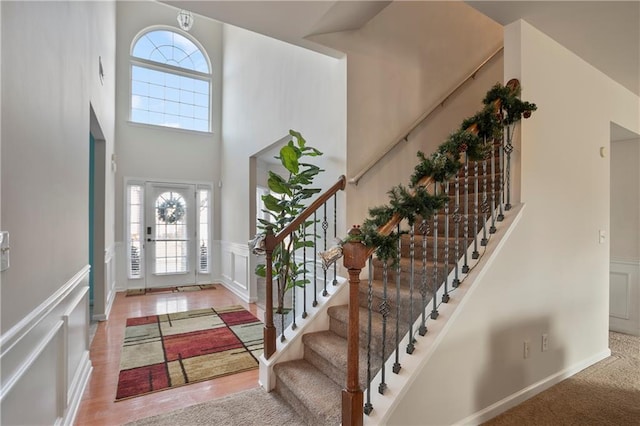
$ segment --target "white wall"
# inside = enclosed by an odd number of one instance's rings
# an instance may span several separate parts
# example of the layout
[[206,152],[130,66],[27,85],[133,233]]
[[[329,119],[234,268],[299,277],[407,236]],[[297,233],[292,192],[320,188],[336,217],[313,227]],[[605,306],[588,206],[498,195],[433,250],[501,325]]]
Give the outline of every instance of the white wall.
[[[539,110],[523,124],[521,134],[522,197],[525,207],[520,220],[496,261],[488,268],[483,278],[475,283],[477,287],[433,356],[420,373],[407,395],[392,413],[389,424],[473,424],[483,421],[520,401],[523,396],[538,391],[608,355],[609,275],[609,243],[598,244],[598,230],[609,234],[609,160],[599,156],[599,147],[609,145],[609,128],[612,121],[636,133],[640,128],[640,102],[636,96],[525,22],[519,21],[505,27],[505,76],[519,78],[523,87],[522,98],[537,103]],[[541,352],[541,333],[549,333],[549,351]],[[531,341],[530,358],[523,359],[523,340]]]
[[611,245],[610,250],[612,259],[636,261],[640,259],[640,138],[620,141],[611,142],[611,158]]
[[640,335],[640,139],[611,141],[610,159],[611,169],[611,238],[610,253],[611,257],[610,276],[610,329],[631,334]]
[[[2,424],[53,424],[58,421],[72,421],[91,368],[88,356],[88,211],[90,104],[103,130],[109,157],[113,146],[114,128],[115,3],[109,2],[1,2],[2,48],[2,227],[11,233],[11,268],[2,273],[1,304]],[[106,78],[101,84],[98,74],[98,56],[102,57]],[[105,241],[113,241],[112,230],[105,229]],[[113,210],[113,205],[106,205],[104,211]]]
[[[393,2],[361,29],[311,37],[315,41],[347,53],[347,177],[351,178],[405,131],[415,120],[436,103],[502,44],[502,27],[462,2]],[[502,79],[502,64],[500,57],[478,74],[478,78],[412,134],[408,142],[403,142],[363,178],[357,186],[349,185],[347,191],[348,202],[347,224],[361,223],[368,215],[368,208],[389,202],[387,192],[395,185],[408,183],[414,167],[418,162],[416,151],[422,150],[429,154],[452,132],[458,129],[463,119],[474,114],[481,108],[484,95],[491,86]]]
[[[143,280],[127,280],[126,269],[126,238],[125,215],[126,211],[124,186],[126,177],[132,177],[160,181],[200,182],[213,184],[219,181],[221,125],[222,73],[222,24],[197,15],[193,27],[189,32],[206,50],[212,65],[212,133],[196,132],[153,126],[142,125],[129,122],[130,94],[130,51],[133,40],[143,30],[154,25],[164,25],[178,30],[176,18],[179,9],[152,1],[117,2],[117,75],[118,85],[116,99],[117,104],[116,133],[117,174],[116,179],[115,219],[117,247],[118,284],[120,288],[141,288],[145,286]],[[220,196],[217,186],[213,188],[213,221],[219,225]],[[213,235],[213,239],[218,239],[219,235]],[[213,256],[220,255],[214,252]]]
[[[229,25],[224,25],[224,83],[222,169],[222,222],[221,233],[223,282],[244,298],[254,298],[249,281],[253,276],[253,268],[247,247],[251,226],[256,223],[248,207],[256,198],[250,182],[250,157],[287,135],[291,128],[302,133],[309,145],[316,147],[325,154],[311,160],[326,171],[316,178],[316,187],[329,188],[345,170],[346,116],[345,62]],[[344,217],[339,218],[340,228],[344,228]],[[342,195],[338,203],[344,206]]]

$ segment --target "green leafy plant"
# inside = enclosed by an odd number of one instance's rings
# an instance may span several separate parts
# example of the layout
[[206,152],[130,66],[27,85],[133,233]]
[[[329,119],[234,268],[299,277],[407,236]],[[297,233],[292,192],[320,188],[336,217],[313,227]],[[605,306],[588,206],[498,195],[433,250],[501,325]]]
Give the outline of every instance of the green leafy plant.
[[[260,219],[258,227],[262,234],[272,233],[277,234],[284,229],[303,211],[306,206],[305,201],[322,190],[311,187],[316,176],[324,170],[315,165],[302,161],[306,157],[315,157],[323,155],[319,150],[307,145],[306,141],[299,132],[290,129],[291,140],[283,147],[275,158],[279,160],[288,173],[285,177],[273,171],[269,171],[268,186],[271,193],[261,197],[270,220]],[[287,291],[295,287],[302,287],[309,283],[308,279],[302,278],[306,269],[306,265],[296,259],[296,251],[305,247],[313,247],[315,235],[311,235],[305,231],[314,221],[306,221],[280,244],[274,248],[272,256],[272,275],[273,281],[277,286],[278,305],[275,313],[285,314],[284,298]],[[255,274],[266,279],[266,264],[258,264],[255,270]]]

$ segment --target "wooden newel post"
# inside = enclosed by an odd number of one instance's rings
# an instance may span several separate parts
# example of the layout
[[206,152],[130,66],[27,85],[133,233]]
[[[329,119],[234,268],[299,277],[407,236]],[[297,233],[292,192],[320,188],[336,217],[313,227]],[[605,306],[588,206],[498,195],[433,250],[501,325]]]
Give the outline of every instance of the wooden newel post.
[[276,332],[273,320],[273,278],[272,273],[273,269],[272,264],[272,258],[274,247],[273,239],[275,238],[271,228],[267,228],[267,233],[265,239],[266,265],[266,275],[265,279],[266,289],[265,314],[265,324],[263,332],[264,346],[264,354],[266,359],[269,359],[276,349]]
[[360,240],[361,231],[358,226],[354,226],[349,232],[350,240],[343,245],[344,266],[348,269],[349,281],[348,333],[347,340],[347,379],[346,388],[342,393],[342,426],[357,426],[363,424],[363,392],[359,384],[359,306],[358,299],[361,270],[365,267],[368,255],[368,251],[365,245]]

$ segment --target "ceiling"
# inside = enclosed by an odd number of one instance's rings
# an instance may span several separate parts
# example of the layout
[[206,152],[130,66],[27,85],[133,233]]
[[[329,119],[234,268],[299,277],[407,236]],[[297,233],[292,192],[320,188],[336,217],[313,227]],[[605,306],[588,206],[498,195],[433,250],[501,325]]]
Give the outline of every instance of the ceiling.
[[306,37],[324,33],[352,30],[360,28],[388,5],[391,1],[362,0],[354,1],[289,1],[254,0],[250,1],[241,0],[229,1],[174,0],[161,2],[223,22],[336,57],[343,56],[343,53],[311,41]]
[[465,1],[471,6],[501,24],[506,25],[521,18],[548,35],[598,69],[636,94],[640,96],[640,1]]
[[[500,24],[506,25],[521,18],[533,25],[636,94],[640,95],[640,0],[630,1],[471,1],[465,2]],[[309,36],[324,33],[359,29],[392,2],[388,1],[363,0],[355,1],[288,1],[254,0],[218,1],[162,1],[176,7],[190,10],[198,14],[337,57],[342,53],[309,40]]]

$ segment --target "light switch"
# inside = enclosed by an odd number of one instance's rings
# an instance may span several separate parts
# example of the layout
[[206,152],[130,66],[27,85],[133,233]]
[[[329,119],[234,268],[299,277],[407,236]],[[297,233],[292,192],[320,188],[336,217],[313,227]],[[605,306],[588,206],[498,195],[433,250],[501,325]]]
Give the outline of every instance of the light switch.
[[599,243],[602,244],[605,242],[605,231],[603,230],[599,230]]

